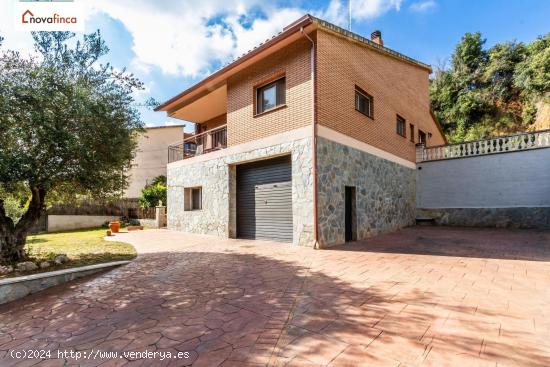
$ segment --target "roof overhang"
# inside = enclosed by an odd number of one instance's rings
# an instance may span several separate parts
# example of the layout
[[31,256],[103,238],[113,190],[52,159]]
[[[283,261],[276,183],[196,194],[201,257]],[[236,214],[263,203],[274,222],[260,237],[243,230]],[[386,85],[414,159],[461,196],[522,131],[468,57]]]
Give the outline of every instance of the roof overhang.
[[[219,97],[222,92],[227,93],[225,85],[228,78],[251,65],[292,43],[302,37],[301,29],[308,33],[314,31],[316,24],[313,23],[313,19],[310,15],[306,15],[290,25],[284,28],[282,32],[268,40],[241,57],[230,63],[208,77],[155,108],[155,111],[166,111],[169,116],[195,122],[195,120],[182,117],[189,112],[189,116],[193,115],[195,108],[190,108],[184,113],[180,113],[179,110],[184,110],[190,104],[200,100],[210,94],[215,94]],[[227,105],[224,105],[224,112]]]
[[176,118],[197,123],[201,123],[226,113],[227,111],[227,85],[225,83],[219,87],[201,96],[194,100],[183,103],[181,108],[177,109],[170,114],[170,117]]
[[158,106],[155,111],[166,111],[168,116],[199,123],[220,115],[226,112],[227,89],[226,85],[228,78],[255,63],[303,37],[301,30],[309,34],[319,28],[334,33],[389,56],[431,72],[431,67],[427,65],[388,48],[377,44],[361,36],[313,16],[306,14],[306,15],[284,28],[282,32],[271,38],[191,87]]

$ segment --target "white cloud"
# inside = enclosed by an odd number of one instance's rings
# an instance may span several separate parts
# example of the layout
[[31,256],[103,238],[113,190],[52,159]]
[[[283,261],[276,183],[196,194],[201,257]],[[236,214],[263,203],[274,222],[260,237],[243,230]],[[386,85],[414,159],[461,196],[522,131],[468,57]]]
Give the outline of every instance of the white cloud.
[[352,0],[352,20],[359,20],[372,19],[377,17],[393,9],[399,11],[401,6],[402,0]]
[[[268,2],[257,0],[204,0],[200,1],[186,0],[165,0],[161,1],[141,0],[89,0],[83,3],[87,8],[88,21],[94,14],[106,15],[121,22],[132,36],[132,50],[135,55],[130,64],[131,71],[148,74],[152,67],[158,67],[164,74],[186,77],[200,77],[213,71],[213,69],[241,55],[282,30],[282,28],[308,12],[341,26],[347,26],[348,12],[348,0],[331,0],[327,6],[315,9],[306,9],[278,5],[276,1]],[[374,18],[394,9],[399,10],[402,0],[352,0],[353,23]],[[12,30],[5,30],[2,25],[11,23],[12,11],[0,12],[0,34],[7,35],[5,46],[28,51],[32,50],[32,41],[29,34],[17,34]],[[110,45],[111,49],[117,45]]]
[[[247,0],[227,1],[223,0],[199,1],[174,0],[159,2],[152,2],[148,0],[93,0],[93,9],[122,22],[133,38],[133,50],[136,56],[133,64],[145,70],[150,66],[158,66],[164,73],[188,77],[198,77],[211,72],[213,68],[240,56],[279,32],[287,25],[308,12],[342,26],[347,24],[348,9],[346,0],[331,0],[326,8],[314,9],[304,9],[292,7],[278,7],[276,2],[267,4],[259,0]],[[352,0],[352,5],[354,22],[375,18],[392,9],[399,10],[402,0]],[[259,11],[263,15],[252,19],[250,15]]]
[[419,12],[425,12],[435,8],[437,5],[435,1],[433,0],[425,0],[427,1],[422,1],[411,4],[410,8],[412,11]]
[[247,52],[278,33],[287,25],[304,15],[305,11],[295,8],[281,9],[273,13],[271,17],[267,19],[258,19],[254,21],[250,27],[245,27],[240,23],[236,17],[227,17],[226,22],[230,28],[234,38],[233,49],[228,53],[234,58],[239,56]]
[[2,47],[6,49],[21,50],[29,51],[33,50],[33,40],[30,32],[19,32],[14,30],[14,17],[13,13],[14,1],[3,1],[0,6],[0,36],[4,37],[3,45]]
[[[206,20],[214,14],[210,3],[202,2],[191,3],[170,1],[156,2],[142,0],[138,1],[123,0],[119,1],[111,1],[95,0],[92,6],[92,12],[104,13],[121,22],[133,37],[132,49],[136,57],[135,64],[144,68],[148,65],[158,66],[164,73],[177,75],[194,76],[207,68],[211,60],[222,59],[226,58],[231,48],[232,41],[230,33],[225,31],[221,25],[208,25]],[[182,5],[177,8],[176,3]]]
[[313,13],[320,18],[328,21],[337,25],[344,27],[348,25],[349,13],[349,9],[348,4],[343,3],[339,0],[331,0],[327,8],[323,10],[318,12]]
[[[376,18],[392,10],[399,11],[403,0],[351,0],[351,12],[352,24]],[[349,4],[348,0],[331,0],[327,8],[319,11],[314,11],[314,14],[321,18],[338,25],[342,27],[347,27],[349,23]]]

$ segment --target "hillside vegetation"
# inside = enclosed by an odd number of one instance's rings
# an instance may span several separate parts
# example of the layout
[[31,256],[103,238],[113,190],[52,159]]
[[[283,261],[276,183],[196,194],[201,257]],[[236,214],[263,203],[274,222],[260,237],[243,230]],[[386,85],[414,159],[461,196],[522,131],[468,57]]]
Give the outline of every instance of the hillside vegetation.
[[430,86],[430,94],[432,109],[442,125],[449,142],[458,142],[550,127],[550,109],[548,104],[550,100],[550,32],[528,44],[513,41],[497,44],[487,49],[481,33],[466,33],[455,49],[450,61],[449,67],[441,67],[436,70]]

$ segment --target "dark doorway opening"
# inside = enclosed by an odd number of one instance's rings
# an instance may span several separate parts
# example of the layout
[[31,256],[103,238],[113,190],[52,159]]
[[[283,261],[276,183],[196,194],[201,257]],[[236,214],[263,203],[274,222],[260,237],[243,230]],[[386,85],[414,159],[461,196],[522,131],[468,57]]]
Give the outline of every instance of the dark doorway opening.
[[355,187],[347,186],[345,188],[345,242],[353,241],[357,239],[356,210],[356,191]]

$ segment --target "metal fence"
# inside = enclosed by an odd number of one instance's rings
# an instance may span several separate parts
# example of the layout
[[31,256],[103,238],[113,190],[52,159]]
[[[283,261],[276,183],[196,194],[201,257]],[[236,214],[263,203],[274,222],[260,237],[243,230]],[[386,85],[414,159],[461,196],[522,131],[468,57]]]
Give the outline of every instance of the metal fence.
[[182,141],[172,144],[168,148],[168,163],[193,157],[197,155],[204,154],[213,151],[223,149],[227,147],[227,125],[223,125],[193,136],[187,138]]

